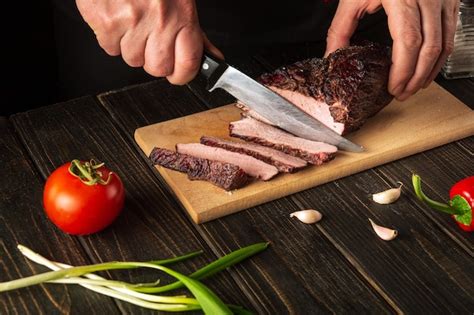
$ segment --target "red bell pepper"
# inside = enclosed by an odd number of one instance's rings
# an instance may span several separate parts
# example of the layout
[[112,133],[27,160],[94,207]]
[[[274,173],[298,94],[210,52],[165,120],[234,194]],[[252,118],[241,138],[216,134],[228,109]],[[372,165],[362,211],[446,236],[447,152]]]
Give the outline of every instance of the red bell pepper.
[[450,200],[448,204],[441,203],[428,198],[423,192],[421,188],[421,178],[417,175],[413,174],[412,179],[415,192],[418,199],[424,202],[432,208],[451,215],[462,230],[470,232],[474,231],[474,222],[472,213],[474,209],[474,175],[463,179],[453,185],[450,190]]

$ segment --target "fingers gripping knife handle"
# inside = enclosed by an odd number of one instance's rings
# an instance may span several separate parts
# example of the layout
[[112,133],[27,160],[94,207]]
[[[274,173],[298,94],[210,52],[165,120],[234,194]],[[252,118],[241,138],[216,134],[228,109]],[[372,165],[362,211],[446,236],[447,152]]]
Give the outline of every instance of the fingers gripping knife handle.
[[206,78],[207,84],[206,89],[209,90],[213,87],[219,78],[227,68],[229,66],[225,62],[209,55],[205,53],[202,59],[200,71],[200,75]]

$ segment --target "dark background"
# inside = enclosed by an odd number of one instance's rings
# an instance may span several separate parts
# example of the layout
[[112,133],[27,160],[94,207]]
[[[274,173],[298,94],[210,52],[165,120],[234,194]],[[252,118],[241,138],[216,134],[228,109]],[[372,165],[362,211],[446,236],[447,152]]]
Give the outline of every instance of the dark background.
[[[0,110],[0,115],[6,115],[90,94],[95,94],[154,79],[142,70],[128,67],[120,57],[110,57],[101,50],[96,41],[93,33],[78,13],[74,0],[51,0],[9,3],[5,13],[13,15],[3,20],[3,48],[7,55],[2,95],[6,96]],[[337,1],[320,1],[296,0],[277,4],[269,0],[256,1],[242,0],[238,2],[199,0],[197,2],[201,25],[213,42],[227,55],[252,55],[261,49],[276,48],[282,44],[324,40],[333,15],[337,6]],[[390,44],[384,11],[380,11],[376,14],[363,19],[356,36]]]

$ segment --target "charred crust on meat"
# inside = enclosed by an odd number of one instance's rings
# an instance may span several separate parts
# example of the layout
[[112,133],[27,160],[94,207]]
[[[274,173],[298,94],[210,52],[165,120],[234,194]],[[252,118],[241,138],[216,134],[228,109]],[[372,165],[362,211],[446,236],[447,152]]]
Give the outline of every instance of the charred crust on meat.
[[226,190],[231,190],[240,188],[247,184],[250,180],[250,177],[241,169],[237,166],[229,163],[223,163],[195,157],[179,153],[162,148],[155,147],[150,154],[149,158],[150,158],[154,165],[160,165],[166,168],[182,172],[187,174],[190,180],[202,180],[207,181]]
[[270,73],[264,74],[259,78],[260,82],[270,87],[275,87],[280,89],[294,91],[313,98],[320,102],[324,102],[329,105],[330,112],[335,122],[344,124],[344,134],[358,129],[370,117],[379,111],[392,100],[393,96],[388,93],[387,86],[389,71],[391,63],[389,48],[378,44],[370,43],[362,46],[352,46],[335,51],[326,58],[317,58],[307,59],[278,69]]

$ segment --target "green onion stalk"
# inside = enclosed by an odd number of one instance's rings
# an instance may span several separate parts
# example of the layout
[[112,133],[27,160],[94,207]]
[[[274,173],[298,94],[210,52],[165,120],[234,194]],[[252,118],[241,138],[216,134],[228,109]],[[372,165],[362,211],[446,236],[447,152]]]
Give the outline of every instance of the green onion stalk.
[[[23,255],[35,262],[49,268],[53,271],[6,282],[0,283],[0,292],[12,290],[46,282],[53,283],[78,284],[90,290],[143,307],[156,310],[174,312],[190,311],[202,309],[207,314],[250,314],[252,313],[239,306],[224,304],[216,294],[198,280],[206,278],[231,266],[265,249],[269,243],[258,243],[235,251],[211,263],[188,276],[179,273],[163,265],[179,262],[200,255],[202,251],[195,252],[170,259],[146,262],[112,262],[76,267],[51,261],[21,245],[17,246]],[[174,277],[179,281],[163,286],[158,286],[159,282],[140,284],[131,284],[126,282],[109,280],[92,273],[107,270],[141,268],[157,269]],[[189,289],[195,298],[190,298],[183,295],[175,296],[161,296],[148,293],[159,293],[173,290],[184,286]]]

